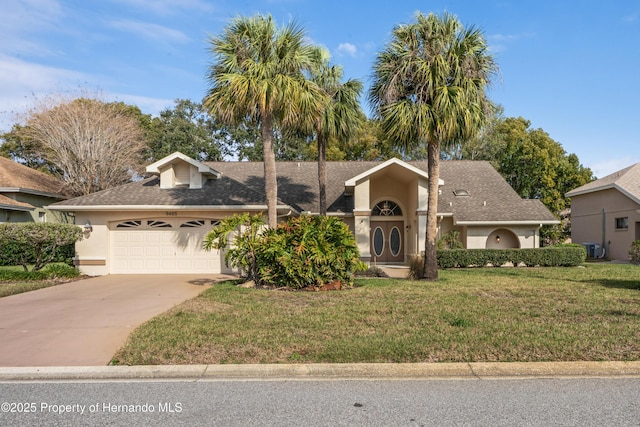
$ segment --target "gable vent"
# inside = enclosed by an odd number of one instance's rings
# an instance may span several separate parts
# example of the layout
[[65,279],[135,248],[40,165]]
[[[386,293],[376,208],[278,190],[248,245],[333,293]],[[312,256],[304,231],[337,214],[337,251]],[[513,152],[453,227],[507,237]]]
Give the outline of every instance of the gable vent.
[[174,165],[175,183],[176,186],[181,185],[190,185],[190,165],[184,162],[180,162]]

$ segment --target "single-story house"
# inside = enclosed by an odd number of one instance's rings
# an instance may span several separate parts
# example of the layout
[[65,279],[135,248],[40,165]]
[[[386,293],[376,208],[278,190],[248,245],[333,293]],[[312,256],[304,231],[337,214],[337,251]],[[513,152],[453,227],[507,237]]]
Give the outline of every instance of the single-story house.
[[[52,208],[75,213],[76,224],[91,226],[87,237],[76,245],[79,267],[88,274],[129,273],[211,273],[227,271],[220,253],[205,252],[202,248],[202,238],[218,220],[234,213],[267,211],[264,191],[263,162],[199,162],[180,153],[175,153],[148,166],[149,178],[58,203]],[[386,161],[327,162],[327,194],[328,214],[342,218],[354,232],[363,260],[378,263],[404,263],[424,249],[428,180],[426,162],[405,162],[394,158]],[[441,163],[441,172],[438,216],[440,236],[452,230],[458,231],[463,245],[468,248],[539,248],[539,229],[542,225],[559,223],[553,215],[539,200],[523,200],[487,161],[446,161]],[[289,216],[318,214],[317,162],[278,162],[278,213],[282,220]]]
[[628,253],[633,240],[640,240],[640,162],[597,180],[591,182],[570,191],[565,195],[571,198],[571,238],[574,243],[586,244],[589,257],[600,257],[612,260],[629,260]]
[[68,217],[60,211],[52,212],[47,209],[50,204],[67,199],[68,195],[64,190],[65,184],[56,178],[13,161],[0,155],[0,223],[11,222],[68,222]]

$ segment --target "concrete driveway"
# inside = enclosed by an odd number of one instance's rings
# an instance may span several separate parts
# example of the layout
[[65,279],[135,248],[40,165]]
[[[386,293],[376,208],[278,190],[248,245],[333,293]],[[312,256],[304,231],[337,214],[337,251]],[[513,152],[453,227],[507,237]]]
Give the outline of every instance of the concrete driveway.
[[107,365],[133,329],[142,323],[184,301],[198,295],[213,283],[231,277],[219,275],[107,275],[78,281],[12,296],[0,298],[0,366],[10,367],[23,366],[86,366]]

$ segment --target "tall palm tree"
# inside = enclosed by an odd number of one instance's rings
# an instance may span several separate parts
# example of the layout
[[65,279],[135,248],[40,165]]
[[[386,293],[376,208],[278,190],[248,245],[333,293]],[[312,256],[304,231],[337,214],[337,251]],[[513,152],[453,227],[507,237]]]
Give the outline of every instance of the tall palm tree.
[[262,139],[265,182],[269,228],[277,226],[277,184],[275,154],[273,147],[274,130],[295,127],[309,117],[318,117],[325,103],[326,95],[317,85],[306,77],[322,64],[323,53],[318,47],[305,43],[305,31],[294,22],[277,29],[271,16],[257,15],[253,17],[238,17],[231,22],[219,37],[213,37],[209,40],[211,53],[214,59],[208,74],[209,90],[203,104],[210,113],[225,123],[234,124],[247,119],[256,120],[259,125]]
[[325,63],[313,73],[312,79],[324,92],[327,96],[326,104],[322,113],[314,123],[313,127],[317,138],[318,158],[319,202],[320,215],[326,215],[327,211],[326,188],[326,150],[328,141],[332,138],[349,138],[358,130],[361,123],[364,119],[364,114],[361,109],[358,99],[362,91],[363,85],[359,80],[351,79],[342,83],[343,72],[342,67],[329,65]]
[[461,142],[470,138],[481,128],[489,112],[486,88],[497,68],[492,56],[488,52],[487,44],[480,30],[473,27],[465,29],[456,17],[445,13],[440,17],[434,14],[424,15],[418,12],[415,23],[394,27],[391,41],[377,57],[374,66],[374,81],[370,89],[369,98],[381,119],[384,131],[391,138],[408,147],[427,143],[428,174],[429,178],[428,191],[427,223],[424,264],[424,279],[437,281],[438,275],[436,254],[437,212],[440,150],[443,145]]

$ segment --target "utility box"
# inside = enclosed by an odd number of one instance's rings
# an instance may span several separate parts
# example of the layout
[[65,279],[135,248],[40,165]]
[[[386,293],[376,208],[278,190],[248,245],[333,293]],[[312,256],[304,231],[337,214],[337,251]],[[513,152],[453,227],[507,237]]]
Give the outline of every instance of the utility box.
[[583,243],[583,246],[585,246],[587,254],[587,258],[598,258],[600,251],[600,245],[597,243]]

